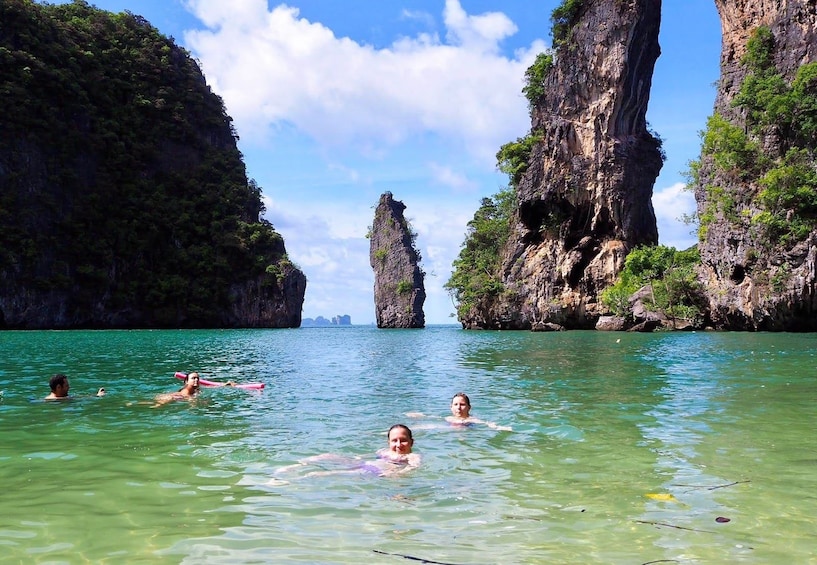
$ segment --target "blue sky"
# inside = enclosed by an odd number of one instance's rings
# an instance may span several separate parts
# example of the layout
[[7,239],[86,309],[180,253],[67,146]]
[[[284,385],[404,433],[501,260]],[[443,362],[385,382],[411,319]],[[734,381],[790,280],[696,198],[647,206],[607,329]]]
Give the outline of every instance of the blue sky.
[[[373,273],[368,261],[369,243],[365,236],[380,195],[387,190],[407,206],[405,214],[416,230],[426,276],[426,323],[456,323],[452,301],[443,287],[480,199],[506,187],[507,178],[495,170],[495,153],[502,144],[527,134],[530,124],[526,101],[521,94],[524,72],[538,53],[550,46],[550,14],[560,0],[410,0],[293,0],[285,4],[264,0],[90,0],[100,9],[138,13],[196,57],[210,86],[221,96],[238,132],[248,175],[263,188],[267,218],[284,237],[289,255],[308,277],[303,317],[350,315],[355,325],[374,322]],[[653,203],[658,217],[660,242],[682,249],[696,242],[691,228],[677,219],[695,210],[692,195],[681,191],[687,162],[700,154],[699,134],[713,108],[720,53],[720,24],[713,0],[664,1],[660,39],[662,54],[657,63],[647,118],[653,130],[663,137],[667,160],[655,185]]]

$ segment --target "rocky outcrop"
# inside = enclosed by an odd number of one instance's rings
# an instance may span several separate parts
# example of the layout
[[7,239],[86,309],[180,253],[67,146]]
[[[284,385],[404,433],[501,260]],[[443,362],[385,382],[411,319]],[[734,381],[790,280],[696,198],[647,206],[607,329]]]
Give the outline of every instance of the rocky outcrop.
[[420,256],[414,245],[415,235],[404,215],[405,206],[402,202],[394,200],[391,192],[386,192],[381,197],[375,211],[375,215],[370,234],[370,263],[374,271],[374,290],[376,321],[378,328],[423,328],[425,324],[423,305],[425,299],[424,274],[419,266]]
[[246,328],[296,328],[301,326],[302,311],[307,282],[305,274],[290,263],[286,263],[281,266],[281,276],[275,278],[273,283],[268,275],[261,275],[251,280],[242,281],[233,285],[230,290],[232,299],[225,317],[224,326]]
[[532,149],[529,168],[517,186],[518,212],[512,223],[512,233],[503,257],[502,278],[506,291],[488,303],[472,309],[460,320],[465,328],[526,329],[549,322],[569,328],[593,328],[600,314],[597,300],[599,292],[615,280],[629,251],[639,244],[657,244],[658,234],[651,202],[652,188],[663,163],[660,142],[647,131],[646,114],[654,64],[660,52],[658,41],[661,0],[595,0],[582,2],[572,26],[569,39],[557,48],[555,61],[546,78],[544,95],[532,105],[532,133],[543,140]]
[[[711,324],[720,329],[754,330],[817,330],[817,235],[815,231],[795,241],[784,241],[780,238],[769,237],[754,220],[762,210],[758,199],[763,188],[759,180],[760,173],[752,174],[745,166],[737,173],[717,166],[711,155],[703,154],[701,160],[695,191],[699,217],[706,219],[699,248],[702,260],[701,278],[710,300]],[[746,109],[733,103],[749,70],[742,60],[752,33],[763,25],[772,33],[771,55],[775,71],[781,75],[785,83],[790,84],[801,66],[817,60],[817,10],[812,0],[716,0],[723,31],[721,71],[714,111],[743,132],[753,132],[749,135],[759,146],[765,158],[780,159],[793,142],[781,128],[767,127],[757,134],[747,121]],[[785,212],[787,222],[795,211]],[[815,150],[813,139],[809,151]]]

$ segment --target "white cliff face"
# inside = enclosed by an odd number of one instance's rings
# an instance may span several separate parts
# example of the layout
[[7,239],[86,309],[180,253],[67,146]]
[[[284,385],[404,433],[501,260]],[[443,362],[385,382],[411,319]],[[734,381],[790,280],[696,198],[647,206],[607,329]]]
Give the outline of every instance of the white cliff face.
[[659,142],[647,131],[645,118],[654,64],[660,52],[658,41],[661,0],[640,0],[628,2],[608,0],[587,2],[572,29],[572,37],[557,50],[555,62],[546,79],[545,95],[532,106],[532,131],[542,134],[543,141],[532,150],[529,168],[517,187],[518,210],[503,260],[502,275],[507,292],[491,304],[480,305],[463,320],[464,327],[529,328],[541,323],[557,323],[569,328],[593,328],[598,318],[597,294],[613,282],[623,266],[626,253],[639,244],[656,244],[659,237],[651,202],[652,188],[663,163]]

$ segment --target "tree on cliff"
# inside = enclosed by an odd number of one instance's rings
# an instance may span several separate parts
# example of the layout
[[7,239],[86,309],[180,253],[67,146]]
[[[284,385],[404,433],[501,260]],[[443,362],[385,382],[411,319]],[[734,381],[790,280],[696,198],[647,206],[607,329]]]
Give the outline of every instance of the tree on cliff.
[[192,57],[143,19],[128,12],[114,14],[94,8],[82,0],[62,5],[37,4],[29,0],[3,0],[0,6],[0,88],[7,110],[0,115],[0,314],[0,327],[167,327],[190,326],[299,326],[305,283],[304,275],[288,260],[282,238],[260,215],[263,211],[260,186],[247,178],[233,127],[220,98],[211,91]]
[[419,265],[421,257],[416,247],[416,234],[404,216],[405,204],[395,200],[390,192],[382,194],[376,208],[373,224],[369,233],[370,243],[370,263],[374,271],[375,278],[374,289],[376,320],[378,328],[421,328],[425,326],[423,304],[425,299],[424,274]]

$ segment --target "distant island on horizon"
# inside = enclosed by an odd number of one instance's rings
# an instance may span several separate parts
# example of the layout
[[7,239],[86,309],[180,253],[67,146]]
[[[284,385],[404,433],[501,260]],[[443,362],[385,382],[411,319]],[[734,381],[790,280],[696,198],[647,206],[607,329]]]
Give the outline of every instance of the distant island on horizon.
[[331,318],[331,320],[319,315],[315,318],[303,318],[301,322],[301,327],[314,327],[337,326],[352,326],[350,315],[338,315]]

